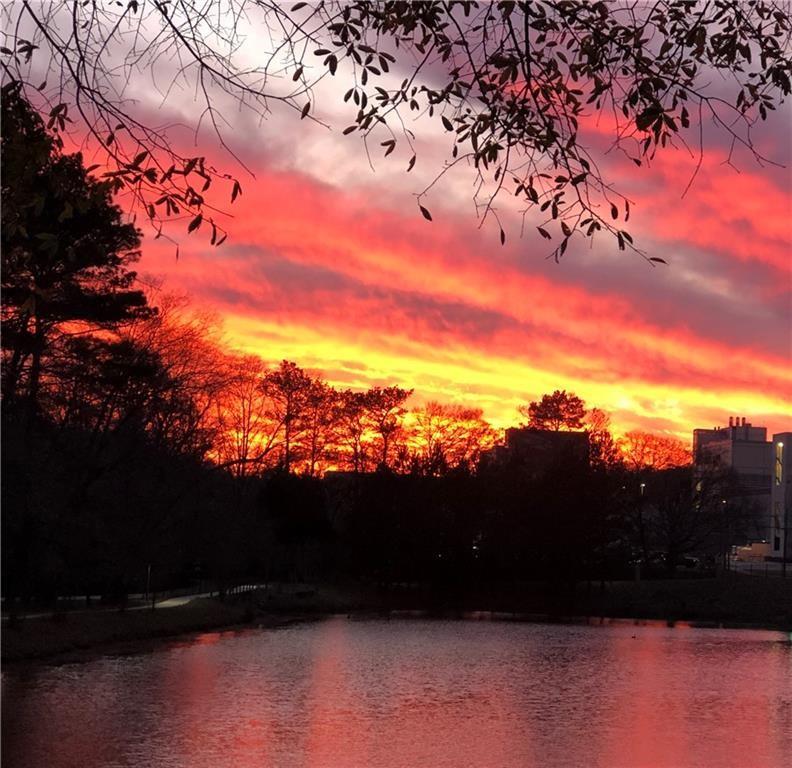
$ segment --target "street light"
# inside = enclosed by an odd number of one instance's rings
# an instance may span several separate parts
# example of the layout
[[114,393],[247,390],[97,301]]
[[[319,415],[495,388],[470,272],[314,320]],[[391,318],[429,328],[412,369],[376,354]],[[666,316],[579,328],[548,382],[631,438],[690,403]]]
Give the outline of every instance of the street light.
[[[639,484],[639,500],[637,505],[638,509],[638,519],[640,539],[641,549],[643,562],[648,562],[648,556],[643,511],[643,500],[645,487],[646,485],[644,481]],[[636,580],[640,580],[640,564],[636,569]]]

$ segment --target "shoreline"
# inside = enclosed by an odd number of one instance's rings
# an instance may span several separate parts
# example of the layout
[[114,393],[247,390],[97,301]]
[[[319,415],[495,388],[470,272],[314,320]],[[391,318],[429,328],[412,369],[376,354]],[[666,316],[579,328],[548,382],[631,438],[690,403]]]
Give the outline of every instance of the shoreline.
[[[679,628],[743,630],[783,632],[792,632],[789,626],[769,623],[688,619],[671,619],[658,617],[571,615],[493,611],[438,612],[416,609],[392,610],[385,618],[396,619],[430,619],[464,621],[483,621],[582,626],[638,626]],[[372,618],[377,618],[377,614],[368,614]]]
[[442,612],[425,609],[397,609],[387,612],[362,610],[345,613],[328,612],[289,615],[281,614],[259,615],[248,621],[225,624],[211,624],[170,633],[120,639],[105,642],[87,643],[65,649],[54,649],[42,652],[3,657],[2,663],[5,668],[16,668],[32,665],[58,666],[63,664],[84,663],[103,657],[130,656],[154,652],[165,647],[187,643],[201,635],[209,633],[221,634],[276,629],[341,616],[354,620],[425,620],[450,621],[492,622],[600,627],[658,627],[726,630],[735,631],[766,631],[792,634],[787,626],[741,622],[719,622],[708,620],[678,620],[642,617],[571,616],[495,611]]
[[212,631],[223,631],[250,626],[253,621],[273,628],[291,623],[301,618],[293,615],[271,616],[257,615],[249,605],[200,598],[184,606],[153,610],[83,612],[22,619],[14,626],[9,626],[4,622],[0,652],[3,666],[31,663],[57,664],[85,660],[104,655],[122,655],[154,650],[165,643]]
[[46,652],[38,655],[26,655],[13,658],[3,658],[2,666],[9,669],[36,665],[57,666],[65,664],[84,663],[103,657],[124,657],[152,653],[167,647],[185,644],[202,635],[212,633],[222,634],[263,629],[277,629],[299,623],[310,621],[312,617],[304,616],[284,617],[253,622],[213,625],[181,631],[175,634],[160,634],[147,637],[139,637],[81,646],[61,651]]
[[656,626],[792,632],[792,582],[754,580],[747,577],[734,583],[696,582],[615,582],[564,607],[540,598],[541,594],[526,587],[513,591],[495,589],[477,594],[427,593],[416,590],[366,591],[358,587],[294,585],[252,593],[238,599],[198,598],[182,606],[150,610],[77,612],[23,619],[15,626],[3,625],[1,652],[3,666],[24,663],[58,664],[86,660],[104,655],[123,655],[155,650],[164,644],[204,633],[278,627],[339,615],[357,619],[422,619],[517,622],[598,626]]

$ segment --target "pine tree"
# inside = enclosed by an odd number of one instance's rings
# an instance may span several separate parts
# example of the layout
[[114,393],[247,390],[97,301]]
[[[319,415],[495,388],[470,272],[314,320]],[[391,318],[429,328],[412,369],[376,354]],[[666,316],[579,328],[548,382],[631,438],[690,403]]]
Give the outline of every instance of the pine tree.
[[20,95],[18,86],[4,87],[2,95],[2,239],[3,397],[6,410],[24,400],[30,413],[38,412],[44,367],[48,356],[64,333],[82,327],[93,329],[114,328],[120,323],[152,314],[143,292],[135,287],[136,273],[129,268],[139,257],[140,234],[132,224],[123,222],[121,210],[113,204],[109,183],[96,181],[87,173],[81,154],[65,154],[47,130],[41,118]]

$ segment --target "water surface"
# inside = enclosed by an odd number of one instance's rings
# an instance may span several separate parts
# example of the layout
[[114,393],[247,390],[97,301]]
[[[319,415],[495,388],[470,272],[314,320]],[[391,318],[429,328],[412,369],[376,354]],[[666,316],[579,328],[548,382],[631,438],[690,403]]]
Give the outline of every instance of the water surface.
[[10,668],[3,673],[3,766],[46,768],[146,766],[153,768],[422,768],[496,767],[501,768],[591,768],[779,767],[792,765],[792,647],[785,633],[629,625],[598,627],[483,622],[354,620],[335,618],[281,629],[207,634],[142,655],[103,658],[55,667]]

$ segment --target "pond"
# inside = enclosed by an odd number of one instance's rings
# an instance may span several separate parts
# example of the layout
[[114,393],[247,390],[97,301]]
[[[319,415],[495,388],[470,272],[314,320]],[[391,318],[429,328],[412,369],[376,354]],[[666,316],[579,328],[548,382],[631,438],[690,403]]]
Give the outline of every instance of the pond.
[[399,620],[357,620],[340,617],[278,629],[209,633],[138,655],[107,657],[57,666],[34,665],[4,669],[2,711],[3,766],[41,768],[147,766],[151,768],[267,768],[460,768],[464,766],[511,768],[588,766],[605,768],[774,767],[792,765],[792,647],[789,636],[780,632],[635,625],[585,626],[479,621]]

